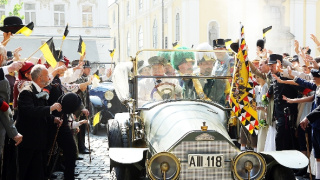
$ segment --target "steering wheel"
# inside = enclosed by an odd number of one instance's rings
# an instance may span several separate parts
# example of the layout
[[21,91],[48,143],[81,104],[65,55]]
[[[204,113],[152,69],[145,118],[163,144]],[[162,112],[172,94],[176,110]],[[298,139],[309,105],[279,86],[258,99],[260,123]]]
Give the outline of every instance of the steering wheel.
[[[173,99],[175,92],[174,94],[175,84],[168,82],[162,82],[164,83],[160,83],[155,86],[152,91],[149,98],[154,99],[153,96],[156,91],[160,96],[163,99],[161,100]],[[168,86],[165,86],[166,85]]]

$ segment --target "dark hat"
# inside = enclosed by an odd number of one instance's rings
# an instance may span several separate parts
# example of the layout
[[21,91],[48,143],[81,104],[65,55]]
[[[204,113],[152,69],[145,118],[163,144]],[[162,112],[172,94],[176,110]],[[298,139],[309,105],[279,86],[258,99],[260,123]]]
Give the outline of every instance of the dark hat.
[[154,56],[148,59],[148,63],[152,66],[156,64],[160,64],[165,65],[168,63],[167,59],[164,58],[159,56]]
[[1,31],[8,33],[8,32],[12,32],[13,34],[15,33],[24,26],[20,17],[14,16],[9,16],[5,18],[3,22],[3,26],[1,27],[0,28]]
[[280,60],[282,64],[283,56],[282,55],[276,54],[272,54],[269,56],[269,61],[268,62],[269,66],[271,64],[276,64],[278,59],[279,60]]
[[223,39],[216,39],[214,40],[213,41],[213,48],[226,48],[225,44],[225,40]]
[[12,60],[14,56],[13,55],[12,51],[7,51],[7,60]]
[[67,93],[59,97],[58,102],[59,103],[61,104],[62,108],[62,112],[66,114],[69,114],[74,112],[79,108],[81,104],[81,100],[79,96],[77,94],[70,92]]
[[299,58],[298,55],[294,55],[290,60],[290,62],[299,62]]
[[84,63],[83,68],[91,68],[90,62],[88,60],[84,60]]
[[[191,61],[194,65],[195,60],[194,59],[194,54],[193,52],[181,51],[175,51],[171,53],[171,63],[174,69],[179,70],[178,67],[180,64]],[[190,48],[184,47],[181,47],[177,48],[177,50],[187,50]]]
[[312,76],[315,77],[319,78],[320,76],[320,74],[319,69],[312,69],[311,72]]
[[237,40],[237,41],[232,43],[230,46],[230,47],[232,50],[233,51],[236,53],[238,53],[239,47],[239,40]]
[[260,50],[264,49],[265,41],[263,39],[259,39],[258,41],[257,39],[257,45],[255,46],[258,46],[262,49]]

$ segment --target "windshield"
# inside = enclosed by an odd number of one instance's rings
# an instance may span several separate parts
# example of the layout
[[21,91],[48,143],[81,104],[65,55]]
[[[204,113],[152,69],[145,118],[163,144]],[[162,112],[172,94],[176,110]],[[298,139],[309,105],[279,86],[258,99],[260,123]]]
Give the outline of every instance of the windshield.
[[228,103],[227,101],[230,90],[234,63],[234,57],[230,56],[227,51],[220,52],[208,51],[197,52],[194,50],[178,50],[174,51],[143,51],[139,53],[136,59],[136,71],[135,76],[137,80],[136,93],[137,107],[142,108],[151,103],[156,102],[161,102],[165,100],[200,100],[210,102],[214,102],[226,107]]
[[98,62],[94,62],[92,63],[91,64],[91,69],[90,74],[93,75],[95,74],[99,76],[101,81],[111,81],[111,78],[109,73],[108,75],[108,71],[114,67],[114,63],[106,63]]

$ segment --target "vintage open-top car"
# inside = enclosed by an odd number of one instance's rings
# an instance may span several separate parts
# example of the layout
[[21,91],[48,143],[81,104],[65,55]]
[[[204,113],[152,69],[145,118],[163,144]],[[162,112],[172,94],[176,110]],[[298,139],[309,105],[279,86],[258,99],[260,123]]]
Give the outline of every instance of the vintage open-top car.
[[[230,108],[227,101],[229,93],[234,59],[230,58],[221,66],[215,59],[224,52],[185,50],[144,50],[138,52],[136,57],[130,62],[119,63],[115,69],[113,76],[114,87],[119,99],[129,107],[129,112],[116,114],[114,119],[108,121],[108,132],[111,179],[151,179],[155,180],[180,179],[284,179],[295,179],[292,168],[297,169],[307,166],[308,160],[303,154],[297,151],[264,152],[258,153],[251,151],[241,152],[230,137],[228,130],[228,121],[230,117]],[[200,64],[200,60],[209,61],[209,74],[205,74]],[[143,70],[144,66],[149,69],[149,73]],[[192,65],[187,68],[183,69],[187,64]],[[129,84],[133,84],[132,92]],[[196,63],[194,59],[200,59]]]

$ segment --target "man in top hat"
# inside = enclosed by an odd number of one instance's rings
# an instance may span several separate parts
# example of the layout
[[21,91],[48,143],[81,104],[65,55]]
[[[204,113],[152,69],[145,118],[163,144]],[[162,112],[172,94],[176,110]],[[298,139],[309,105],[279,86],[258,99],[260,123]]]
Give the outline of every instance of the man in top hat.
[[[277,130],[276,139],[276,150],[288,150],[294,148],[294,141],[295,141],[293,132],[291,130],[293,124],[289,124],[289,117],[291,120],[290,122],[296,122],[297,112],[297,104],[291,104],[286,102],[282,97],[285,96],[289,98],[294,98],[298,97],[298,90],[302,90],[299,87],[287,84],[280,84],[277,80],[273,79],[268,91],[267,96],[274,95],[274,115],[276,122]],[[281,62],[283,58],[282,55],[276,54],[271,54],[269,58],[269,62],[268,63],[271,73],[283,80],[288,80],[288,78],[282,77],[281,78],[279,70],[277,66],[277,60]],[[287,107],[290,112],[284,112]]]
[[216,50],[226,51],[227,52],[216,52],[215,54],[217,58],[217,60],[214,66],[213,71],[213,75],[218,76],[224,76],[231,75],[230,70],[233,67],[234,63],[234,59],[231,57],[230,57],[226,50],[225,41],[224,39],[217,39],[213,41],[213,49]]
[[[166,78],[162,78],[156,77],[158,78],[145,78],[139,81],[138,90],[138,101],[139,107],[148,102],[163,100],[170,99],[174,99],[181,94],[182,90],[177,79]],[[165,76],[165,70],[164,66],[167,64],[167,60],[165,58],[158,56],[154,56],[150,58],[149,57],[148,62],[151,67],[151,75],[154,76]]]
[[[75,83],[79,84],[83,84],[87,83],[87,86],[84,85],[84,86],[80,88],[78,92],[77,92],[81,99],[83,104],[86,109],[89,109],[89,93],[87,87],[91,82],[90,71],[91,73],[91,68],[90,63],[88,60],[84,60],[83,71],[83,72],[80,78],[75,81]],[[77,135],[78,139],[78,149],[79,153],[85,154],[89,154],[90,153],[87,147],[85,147],[85,137],[87,124],[83,124],[79,127],[80,131]],[[80,119],[86,119],[86,117],[87,116],[83,115],[78,118]]]
[[2,42],[3,45],[6,46],[8,42],[8,39],[19,30],[24,26],[20,17],[16,16],[9,16],[5,18],[3,22],[3,26],[1,27],[0,28],[1,31],[3,31],[3,36],[4,38]]

